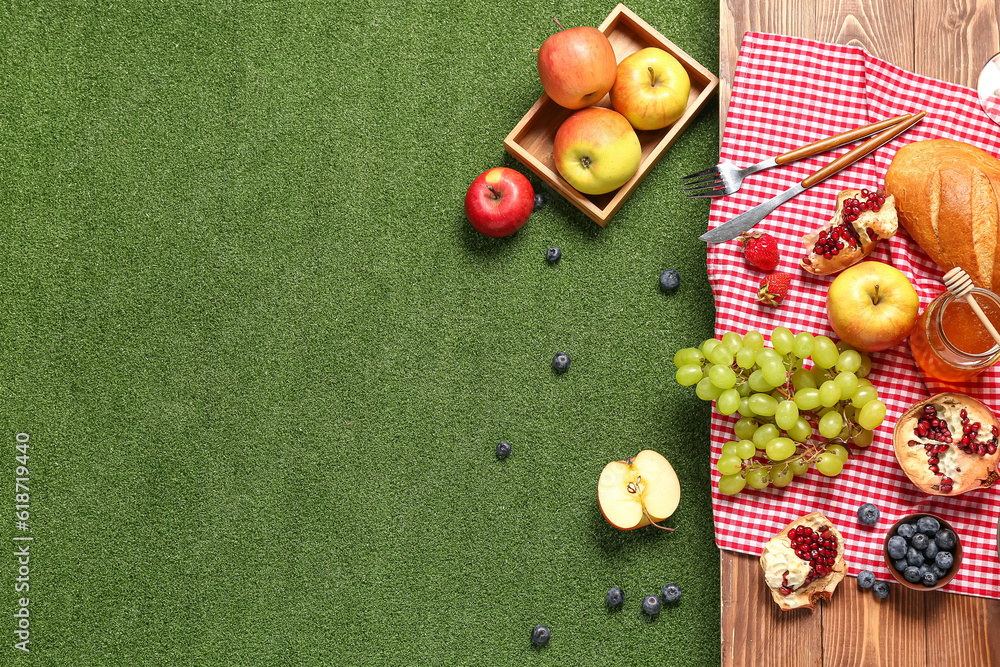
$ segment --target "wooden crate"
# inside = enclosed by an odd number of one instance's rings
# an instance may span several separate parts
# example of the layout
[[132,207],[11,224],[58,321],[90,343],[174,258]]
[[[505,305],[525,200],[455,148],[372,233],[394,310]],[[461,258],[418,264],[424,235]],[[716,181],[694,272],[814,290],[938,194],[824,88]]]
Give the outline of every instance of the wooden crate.
[[[705,105],[718,86],[719,79],[622,4],[618,4],[599,27],[611,43],[618,62],[634,52],[650,46],[661,48],[677,58],[690,75],[691,87],[687,109],[680,119],[665,129],[637,132],[642,149],[642,158],[636,174],[619,189],[600,195],[587,195],[579,192],[563,179],[555,167],[553,144],[557,129],[574,110],[563,108],[543,94],[503,141],[508,152],[603,228]],[[606,95],[595,105],[610,108],[610,96]]]

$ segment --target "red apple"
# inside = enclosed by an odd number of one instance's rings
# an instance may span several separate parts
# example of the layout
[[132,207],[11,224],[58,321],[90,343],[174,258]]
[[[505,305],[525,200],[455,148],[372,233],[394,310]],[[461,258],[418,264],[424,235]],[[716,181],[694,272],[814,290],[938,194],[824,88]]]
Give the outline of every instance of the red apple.
[[534,190],[527,178],[516,170],[504,167],[499,167],[484,171],[471,184],[465,197],[465,212],[470,222],[475,229],[485,235],[496,238],[509,236],[521,228],[532,213],[534,205]]
[[873,352],[884,350],[899,344],[909,336],[918,316],[919,298],[911,283],[902,272],[884,263],[875,261],[865,261],[848,268],[838,275],[829,288],[826,304],[829,320],[838,337],[858,351]]
[[619,63],[616,80],[610,92],[611,103],[614,109],[625,116],[637,130],[657,130],[671,125],[681,117],[687,107],[690,90],[690,79],[688,73],[676,58],[664,50],[648,46],[628,56]]
[[641,144],[634,130],[624,116],[610,109],[599,107],[590,107],[575,112],[562,123],[556,133],[553,143],[553,151],[556,168],[565,180],[578,191],[587,194],[603,194],[616,189],[626,183],[637,171],[641,161]]
[[608,38],[597,29],[589,26],[580,26],[555,33],[545,40],[538,52],[537,67],[543,88],[552,100],[565,108],[580,109],[595,104],[609,92],[615,80],[617,72],[616,56]]

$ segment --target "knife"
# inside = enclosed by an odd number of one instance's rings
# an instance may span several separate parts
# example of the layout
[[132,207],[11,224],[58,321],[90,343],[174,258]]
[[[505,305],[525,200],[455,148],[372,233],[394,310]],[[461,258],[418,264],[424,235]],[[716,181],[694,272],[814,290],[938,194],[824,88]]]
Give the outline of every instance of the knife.
[[823,181],[859,160],[898,136],[920,121],[926,114],[925,110],[875,136],[818,170],[784,192],[750,209],[700,236],[699,240],[711,243],[718,243],[730,240],[749,230],[780,206],[810,187]]

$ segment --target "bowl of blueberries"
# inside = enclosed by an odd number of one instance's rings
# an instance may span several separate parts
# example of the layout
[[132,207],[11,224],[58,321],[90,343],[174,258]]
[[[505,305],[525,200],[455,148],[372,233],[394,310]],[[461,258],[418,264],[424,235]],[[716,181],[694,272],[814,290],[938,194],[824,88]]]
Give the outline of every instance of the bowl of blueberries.
[[950,524],[941,517],[927,513],[917,513],[905,517],[896,522],[887,533],[884,546],[884,558],[889,571],[898,582],[909,589],[927,591],[939,589],[948,584],[960,569],[962,558],[962,545],[956,532]]

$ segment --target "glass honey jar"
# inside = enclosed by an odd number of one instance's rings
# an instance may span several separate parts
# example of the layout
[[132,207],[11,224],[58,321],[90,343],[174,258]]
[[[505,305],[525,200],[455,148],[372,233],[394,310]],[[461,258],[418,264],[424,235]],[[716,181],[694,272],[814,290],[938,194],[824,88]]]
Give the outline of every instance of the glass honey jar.
[[[955,298],[951,293],[946,291],[933,300],[919,317],[909,339],[912,354],[917,365],[926,376],[946,382],[960,382],[972,379],[1000,360],[1000,349],[964,298]],[[974,287],[971,294],[995,327],[1000,328],[1000,297],[990,291]]]

